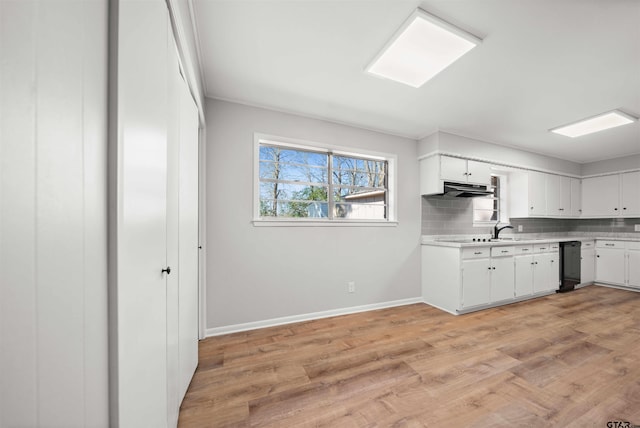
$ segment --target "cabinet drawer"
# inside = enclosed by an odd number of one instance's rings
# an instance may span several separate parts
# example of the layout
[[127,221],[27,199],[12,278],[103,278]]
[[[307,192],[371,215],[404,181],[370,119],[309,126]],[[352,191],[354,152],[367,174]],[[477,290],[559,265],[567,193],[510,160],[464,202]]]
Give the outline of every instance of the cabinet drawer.
[[595,246],[595,242],[593,241],[582,241],[581,243],[581,247],[584,248],[594,248]]
[[514,251],[516,255],[523,254],[529,254],[533,253],[533,246],[531,245],[522,245],[520,246],[516,246]]
[[552,251],[551,246],[551,244],[534,244],[533,247],[533,252],[536,253],[543,253],[550,252]]
[[607,248],[624,249],[625,247],[625,242],[623,241],[600,240],[599,240],[597,241],[596,242],[596,247],[601,248]]
[[490,258],[490,247],[481,247],[479,248],[462,248],[462,258],[465,259]]
[[500,246],[498,247],[492,247],[491,250],[491,256],[494,257],[511,256],[515,254],[515,247],[504,247]]
[[627,242],[627,249],[632,250],[640,250],[640,241],[638,242]]
[[560,245],[558,244],[560,243],[553,243],[549,244],[549,251],[552,252],[559,252]]

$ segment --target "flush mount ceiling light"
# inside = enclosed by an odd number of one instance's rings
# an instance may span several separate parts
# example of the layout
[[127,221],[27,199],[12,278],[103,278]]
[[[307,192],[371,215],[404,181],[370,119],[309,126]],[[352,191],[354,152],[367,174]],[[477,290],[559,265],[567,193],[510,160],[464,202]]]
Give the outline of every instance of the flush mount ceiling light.
[[549,131],[573,138],[601,131],[607,129],[631,123],[637,121],[637,118],[636,118],[618,110],[614,110],[609,112],[608,112],[570,124],[551,129]]
[[403,24],[381,51],[365,69],[369,73],[386,78],[418,88],[470,50],[481,43],[481,39],[420,9],[417,9]]

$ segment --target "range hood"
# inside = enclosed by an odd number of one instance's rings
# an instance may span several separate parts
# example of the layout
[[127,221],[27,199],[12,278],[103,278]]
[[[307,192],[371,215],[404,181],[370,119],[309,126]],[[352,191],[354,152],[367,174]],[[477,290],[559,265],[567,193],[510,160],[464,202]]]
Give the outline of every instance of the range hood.
[[488,187],[484,185],[476,185],[464,183],[444,182],[444,193],[441,194],[441,196],[449,198],[466,197],[481,197],[491,195],[494,193],[486,188]]

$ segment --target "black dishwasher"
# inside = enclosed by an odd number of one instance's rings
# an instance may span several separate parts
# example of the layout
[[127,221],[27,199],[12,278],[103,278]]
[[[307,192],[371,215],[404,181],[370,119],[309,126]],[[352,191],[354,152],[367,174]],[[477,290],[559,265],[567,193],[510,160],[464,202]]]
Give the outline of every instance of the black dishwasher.
[[581,241],[568,241],[566,242],[560,242],[560,286],[557,292],[566,292],[574,290],[575,286],[581,282],[580,274],[581,268]]

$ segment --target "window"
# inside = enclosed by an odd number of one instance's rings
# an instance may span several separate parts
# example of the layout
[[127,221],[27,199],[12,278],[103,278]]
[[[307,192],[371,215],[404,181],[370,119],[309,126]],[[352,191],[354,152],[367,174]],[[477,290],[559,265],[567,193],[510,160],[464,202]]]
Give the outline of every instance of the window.
[[392,159],[382,156],[323,148],[319,148],[262,138],[257,138],[257,165],[256,220],[330,221],[388,221],[393,219],[390,201],[390,166]]
[[505,189],[506,177],[498,175],[492,175],[490,189],[494,194],[484,197],[473,198],[473,222],[474,226],[482,226],[493,225],[499,221],[506,222],[506,214],[505,209],[506,205],[504,195],[506,194]]

